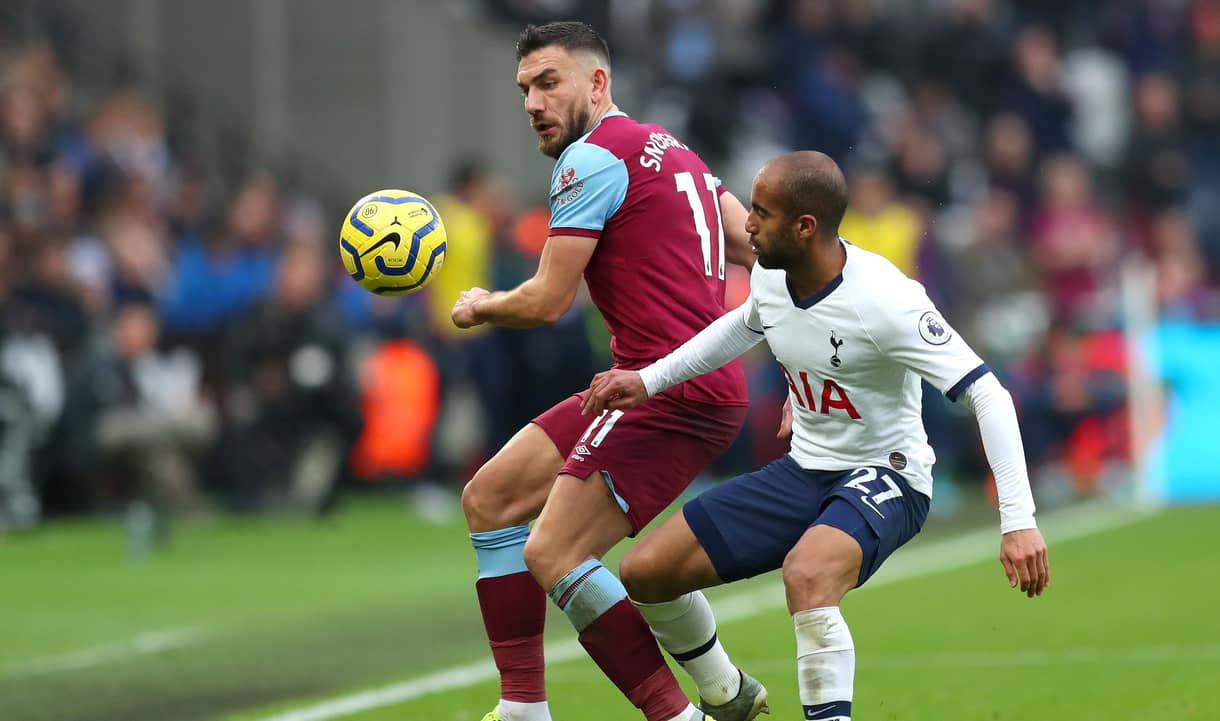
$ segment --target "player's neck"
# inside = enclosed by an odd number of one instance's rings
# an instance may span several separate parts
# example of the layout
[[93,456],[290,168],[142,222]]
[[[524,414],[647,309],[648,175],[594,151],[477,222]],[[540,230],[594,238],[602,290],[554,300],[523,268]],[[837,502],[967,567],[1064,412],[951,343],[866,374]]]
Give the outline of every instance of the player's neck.
[[607,114],[618,110],[617,106],[612,102],[607,99],[600,104],[594,107],[590,117],[589,126],[585,131],[589,133],[604,117]]
[[846,260],[846,250],[837,237],[832,240],[820,240],[816,242],[806,263],[801,267],[788,270],[787,274],[793,291],[799,298],[808,298],[818,293],[837,277],[843,270]]

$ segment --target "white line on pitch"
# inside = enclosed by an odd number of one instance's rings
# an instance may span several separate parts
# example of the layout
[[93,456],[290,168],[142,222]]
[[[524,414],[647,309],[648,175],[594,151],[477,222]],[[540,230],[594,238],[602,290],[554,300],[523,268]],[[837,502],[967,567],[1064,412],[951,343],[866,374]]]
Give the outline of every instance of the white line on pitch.
[[61,654],[40,657],[10,665],[5,670],[5,675],[12,677],[30,676],[45,673],[80,669],[129,658],[156,654],[198,642],[205,634],[201,627],[177,627],[145,632],[124,640],[90,647]]
[[[489,659],[447,669],[386,686],[350,694],[261,718],[256,721],[327,721],[441,692],[468,687],[495,679],[498,672]],[[1005,582],[998,561],[999,535],[997,529],[983,529],[949,539],[917,544],[900,550],[861,591],[910,578],[958,568],[992,558],[997,559],[997,583]],[[1089,504],[1044,514],[1039,523],[1053,551],[1055,544],[1105,531],[1141,520],[1152,514],[1101,504]],[[785,598],[781,582],[772,581],[748,590],[718,594],[711,600],[719,623],[727,623],[755,616],[764,611],[785,606]],[[544,652],[549,665],[579,658],[585,652],[574,638],[548,644]]]

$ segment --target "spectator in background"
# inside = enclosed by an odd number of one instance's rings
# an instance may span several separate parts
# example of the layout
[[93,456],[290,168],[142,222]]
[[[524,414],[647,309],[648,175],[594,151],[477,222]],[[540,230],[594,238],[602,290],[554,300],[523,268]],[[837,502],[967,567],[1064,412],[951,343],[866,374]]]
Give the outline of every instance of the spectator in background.
[[982,158],[990,186],[1005,190],[1013,195],[1018,201],[1023,221],[1027,220],[1035,205],[1037,193],[1033,170],[1035,150],[1029,126],[1020,116],[1010,113],[999,113],[992,117],[987,128]]
[[33,527],[40,518],[42,505],[37,492],[34,456],[41,433],[58,415],[63,399],[63,383],[57,353],[48,339],[41,334],[29,335],[20,331],[9,317],[13,305],[9,304],[14,263],[11,237],[0,224],[0,358],[0,533],[13,528],[23,529]]
[[875,167],[861,167],[849,175],[851,186],[851,201],[840,226],[840,233],[842,237],[890,260],[905,274],[911,277],[919,278],[916,261],[923,230],[919,215],[909,206],[895,197],[892,181],[884,171]]
[[326,299],[327,266],[316,246],[299,242],[287,247],[277,263],[270,285],[271,296],[245,311],[227,333],[225,344],[229,385],[227,409],[229,424],[215,460],[213,484],[239,509],[252,510],[285,504],[298,509],[320,510],[337,488],[346,469],[345,456],[361,429],[358,396],[347,348],[348,340],[341,317]]
[[945,205],[949,200],[948,158],[946,150],[939,138],[918,122],[910,122],[905,124],[895,143],[895,155],[891,174],[897,186],[898,194],[924,218],[930,218],[935,210]]
[[7,163],[19,163],[44,164],[50,159],[52,151],[47,129],[49,119],[46,110],[34,88],[22,83],[11,83],[4,87],[0,87],[0,146]]
[[1165,209],[1151,219],[1148,250],[1156,272],[1157,303],[1165,318],[1188,321],[1213,321],[1220,318],[1220,304],[1216,289],[1207,285],[1208,270],[1197,245],[1195,231],[1185,210],[1179,207]]
[[487,329],[480,327],[464,330],[456,328],[450,320],[450,311],[460,292],[471,287],[488,287],[492,286],[491,267],[497,238],[511,215],[507,194],[500,181],[475,162],[466,161],[456,165],[452,173],[448,191],[433,200],[443,220],[448,240],[443,271],[430,285],[426,299],[428,304],[429,332],[445,339],[469,339],[485,333]]
[[1050,157],[1042,165],[1042,198],[1031,223],[1032,254],[1040,273],[1044,277],[1053,315],[1057,320],[1070,326],[1080,324],[1094,329],[1116,322],[1115,286],[1118,260],[1121,247],[1114,220],[1094,196],[1091,179],[1081,162],[1073,156],[1062,154]]
[[1030,128],[1037,148],[1043,152],[1058,151],[1069,147],[1068,131],[1072,116],[1072,104],[1062,85],[1059,50],[1054,35],[1046,27],[1032,26],[1022,30],[1016,38],[1013,61],[1015,73],[1004,100],[1004,107],[1024,119]]
[[827,0],[798,0],[789,6],[788,16],[780,27],[780,52],[775,54],[772,75],[794,118],[792,144],[796,147],[815,147],[836,158],[845,159],[869,124],[869,117],[858,93],[863,69],[856,54],[836,34],[838,14],[834,3]]
[[69,382],[66,407],[52,443],[57,461],[63,465],[62,486],[47,491],[58,508],[112,508],[136,501],[148,502],[160,510],[197,510],[203,505],[197,489],[196,466],[199,455],[214,434],[214,415],[199,394],[200,367],[190,354],[157,352],[159,321],[150,297],[134,295],[117,299],[108,334],[101,338]]
[[916,35],[918,65],[924,77],[942,79],[957,91],[965,104],[983,113],[989,113],[999,105],[1001,91],[1010,72],[1006,50],[1010,43],[1000,21],[995,3],[990,0],[952,0],[948,11],[928,17],[925,31]]
[[460,329],[452,324],[449,313],[461,292],[472,287],[494,287],[493,260],[512,215],[512,201],[504,184],[477,161],[462,161],[454,165],[447,192],[434,199],[448,235],[444,272],[435,279],[424,298],[428,309],[428,333],[430,350],[437,361],[441,384],[440,421],[431,465],[421,480],[432,488],[416,488],[415,498],[427,517],[441,519],[440,507],[455,513],[458,506],[456,490],[449,487],[449,480],[464,477],[490,456],[490,449],[499,447],[485,436],[494,434],[504,410],[504,399],[511,393],[514,379],[507,370],[503,340],[490,326]]
[[189,345],[204,358],[206,376],[213,385],[221,372],[222,360],[216,355],[223,346],[217,340],[224,335],[226,326],[256,303],[274,283],[280,224],[279,190],[276,181],[268,173],[257,173],[248,178],[230,204],[224,226],[206,238],[181,237],[161,299],[161,312],[168,335]]
[[9,298],[3,309],[4,324],[10,332],[27,337],[41,337],[50,341],[59,365],[73,366],[83,351],[89,336],[89,319],[85,312],[78,287],[70,271],[66,241],[59,237],[38,238],[35,245],[25,248],[26,257],[17,256]]
[[1197,0],[1191,6],[1189,21],[1192,51],[1184,67],[1182,83],[1185,127],[1189,136],[1194,172],[1188,202],[1192,220],[1197,230],[1200,249],[1210,268],[1210,283],[1220,283],[1220,3],[1215,0]]
[[1014,196],[1006,190],[993,189],[975,203],[960,235],[965,243],[950,246],[947,256],[950,273],[945,284],[951,288],[955,312],[953,324],[985,351],[991,365],[1002,370],[1017,359],[1046,332],[1048,321],[1048,310],[1042,294],[1040,279],[1028,255],[1020,223],[1019,206]]
[[1149,215],[1184,202],[1191,180],[1192,162],[1187,142],[1180,123],[1179,90],[1173,77],[1163,73],[1154,72],[1138,77],[1134,97],[1134,133],[1127,146],[1122,169],[1122,178],[1126,207],[1136,223],[1147,223]]

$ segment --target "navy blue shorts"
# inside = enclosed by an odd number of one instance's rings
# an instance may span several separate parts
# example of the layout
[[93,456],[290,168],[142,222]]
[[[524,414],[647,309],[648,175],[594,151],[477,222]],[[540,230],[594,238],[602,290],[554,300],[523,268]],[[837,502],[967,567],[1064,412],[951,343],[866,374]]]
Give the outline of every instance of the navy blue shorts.
[[862,585],[896,549],[917,535],[927,517],[930,498],[912,489],[901,475],[886,467],[865,467],[840,471],[817,471],[803,469],[787,454],[757,471],[739,476],[697,496],[683,507],[685,519],[708,554],[720,578],[727,583],[781,568],[785,557],[810,526],[822,524],[837,528],[856,538],[864,552],[858,584]]

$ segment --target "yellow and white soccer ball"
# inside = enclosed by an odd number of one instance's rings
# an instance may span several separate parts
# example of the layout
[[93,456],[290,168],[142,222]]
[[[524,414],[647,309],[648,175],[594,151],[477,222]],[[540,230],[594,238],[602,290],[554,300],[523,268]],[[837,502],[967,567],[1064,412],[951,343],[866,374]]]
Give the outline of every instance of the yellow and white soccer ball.
[[339,238],[340,252],[345,268],[357,283],[371,292],[384,295],[405,295],[422,289],[441,271],[446,251],[446,232],[441,219],[433,205],[421,195],[405,190],[388,189],[375,192],[357,201],[343,221]]

